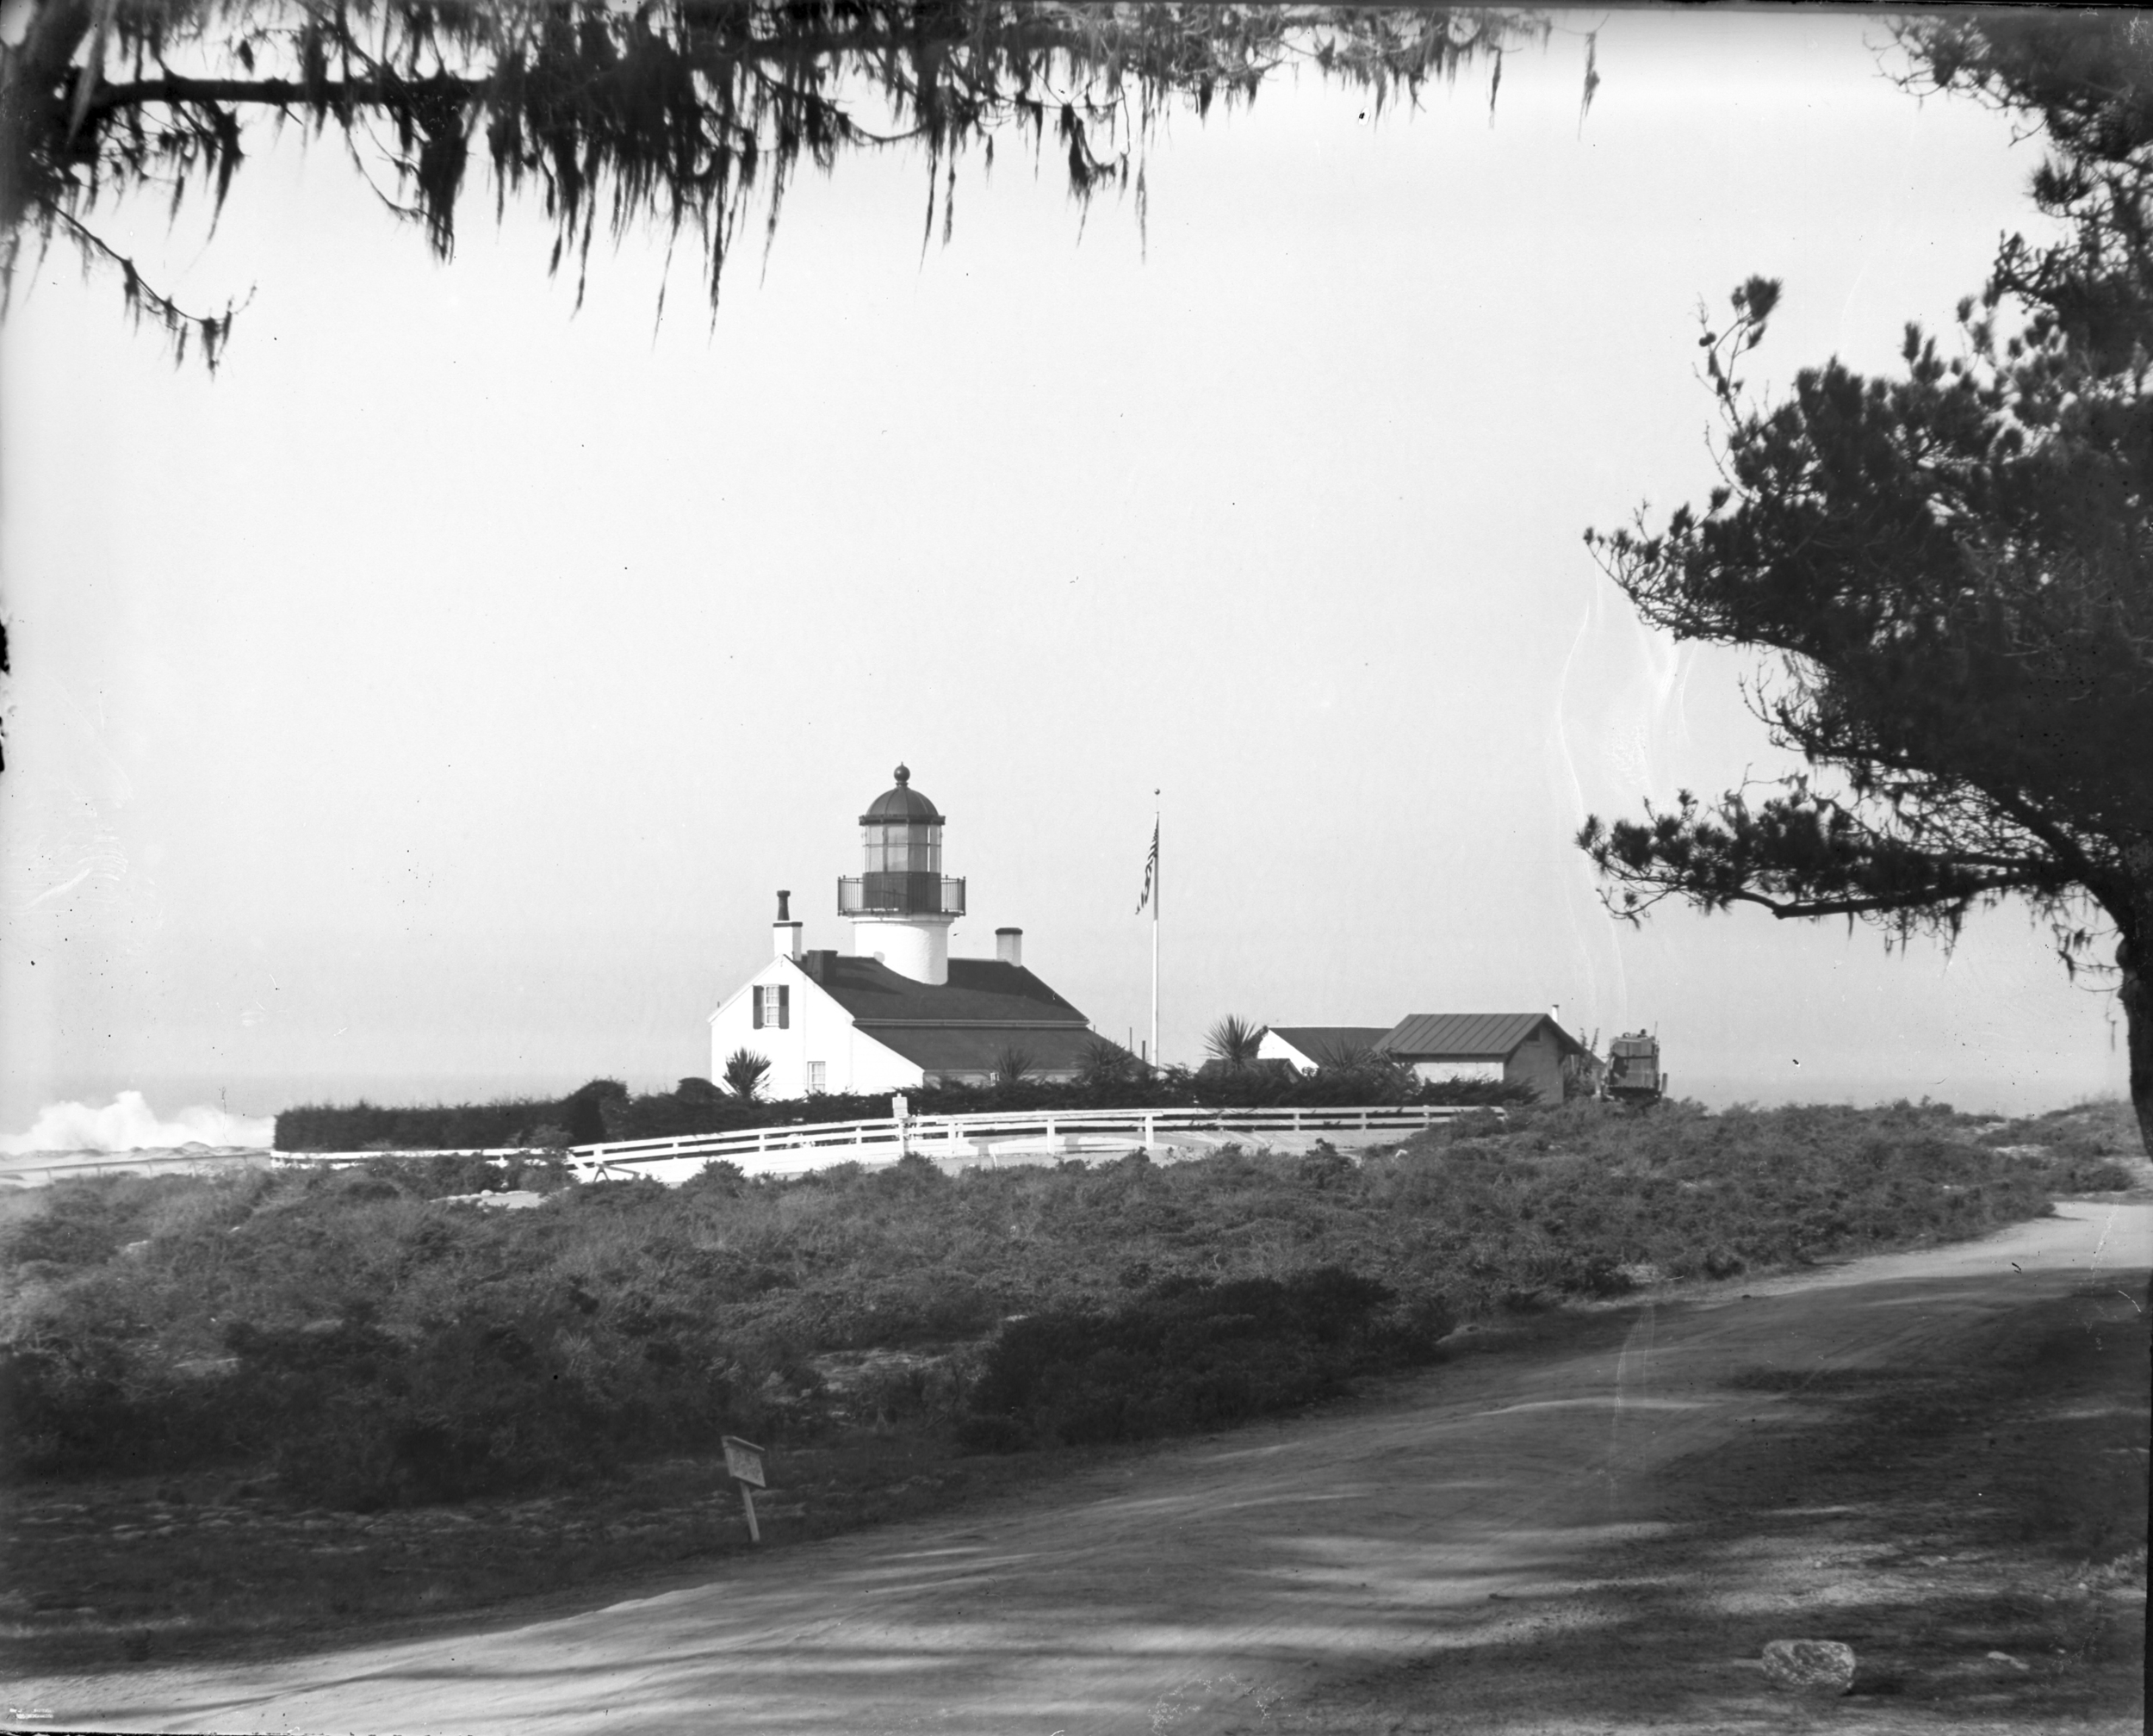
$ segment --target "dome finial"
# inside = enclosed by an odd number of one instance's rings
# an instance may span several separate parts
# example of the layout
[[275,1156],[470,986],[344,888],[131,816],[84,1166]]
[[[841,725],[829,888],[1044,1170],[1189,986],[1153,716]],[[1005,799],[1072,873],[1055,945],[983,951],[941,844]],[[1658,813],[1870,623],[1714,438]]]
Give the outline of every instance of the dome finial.
[[909,784],[909,772],[907,766],[901,763],[895,768],[894,776],[897,785],[904,786]]

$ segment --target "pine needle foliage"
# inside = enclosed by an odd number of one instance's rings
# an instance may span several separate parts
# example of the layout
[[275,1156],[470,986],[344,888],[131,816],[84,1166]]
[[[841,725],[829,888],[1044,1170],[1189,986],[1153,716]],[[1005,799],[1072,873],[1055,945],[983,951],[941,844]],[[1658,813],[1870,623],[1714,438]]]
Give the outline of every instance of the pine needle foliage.
[[1917,89],[1965,93],[2003,108],[2048,146],[2031,192],[2061,240],[2005,239],[1982,294],[1960,303],[1956,353],[1909,324],[1896,374],[1867,378],[1835,360],[1800,371],[1784,400],[1757,402],[1741,375],[1784,293],[1778,281],[1751,278],[1699,339],[1719,418],[1722,480],[1704,505],[1586,541],[1646,621],[1676,636],[1757,648],[1768,660],[1752,701],[1778,744],[1802,755],[1808,769],[1772,785],[1746,784],[1710,801],[1685,791],[1637,820],[1589,821],[1577,838],[1606,880],[1610,908],[1633,921],[1670,897],[1709,911],[1752,904],[1783,919],[1869,920],[1894,943],[1918,932],[1955,937],[1968,912],[2015,897],[2049,921],[2067,968],[2098,965],[2097,946],[2110,939],[2129,1036],[2131,1090],[2150,1150],[2153,1144],[2153,35],[2139,15],[1993,12],[1918,20],[1899,31]]
[[551,269],[572,270],[580,303],[594,239],[643,228],[695,244],[713,309],[728,266],[759,211],[764,247],[772,244],[788,186],[804,164],[828,173],[847,154],[909,146],[925,158],[924,244],[953,231],[957,158],[975,147],[989,169],[997,139],[1058,157],[1080,206],[1104,190],[1132,197],[1139,226],[1148,222],[1144,149],[1163,117],[1251,102],[1266,79],[1299,67],[1367,92],[1378,111],[1548,31],[1534,15],[1493,9],[1013,3],[751,4],[736,0],[678,0],[628,9],[596,0],[28,0],[22,37],[0,53],[0,282],[11,282],[26,243],[61,239],[118,276],[127,309],[158,326],[182,358],[190,342],[214,369],[237,310],[185,311],[91,226],[100,202],[155,187],[174,204],[202,196],[220,209],[260,125],[294,122],[339,140],[359,170],[448,258],[478,170],[490,178],[497,217],[511,199],[535,198],[554,226]]

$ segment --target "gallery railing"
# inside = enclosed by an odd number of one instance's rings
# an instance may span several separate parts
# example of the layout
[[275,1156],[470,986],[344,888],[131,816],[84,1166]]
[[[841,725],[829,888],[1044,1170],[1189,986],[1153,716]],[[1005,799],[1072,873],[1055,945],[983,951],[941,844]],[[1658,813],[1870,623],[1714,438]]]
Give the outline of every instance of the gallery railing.
[[965,913],[965,879],[922,872],[884,871],[840,878],[838,884],[838,908],[841,916],[902,916],[934,915],[963,916]]

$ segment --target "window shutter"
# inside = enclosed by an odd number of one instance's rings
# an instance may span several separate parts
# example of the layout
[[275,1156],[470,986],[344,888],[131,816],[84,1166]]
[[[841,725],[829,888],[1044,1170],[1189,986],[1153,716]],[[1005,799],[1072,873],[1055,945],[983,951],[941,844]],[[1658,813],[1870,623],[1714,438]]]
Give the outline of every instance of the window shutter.
[[779,1028],[789,1028],[789,986],[780,984],[777,989],[778,1001],[778,1025]]
[[760,1029],[763,1026],[763,989],[758,986],[751,990],[751,1028]]

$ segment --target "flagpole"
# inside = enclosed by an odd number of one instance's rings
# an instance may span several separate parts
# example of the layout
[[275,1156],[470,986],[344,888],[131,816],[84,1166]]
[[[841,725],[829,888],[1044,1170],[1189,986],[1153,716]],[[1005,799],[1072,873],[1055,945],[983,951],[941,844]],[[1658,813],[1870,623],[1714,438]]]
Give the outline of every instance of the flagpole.
[[[1160,1068],[1159,1027],[1159,869],[1155,865],[1151,902],[1152,924],[1151,964],[1152,967],[1151,1057],[1154,1070]],[[1160,824],[1157,799],[1159,792],[1155,790],[1154,863],[1157,859]]]

